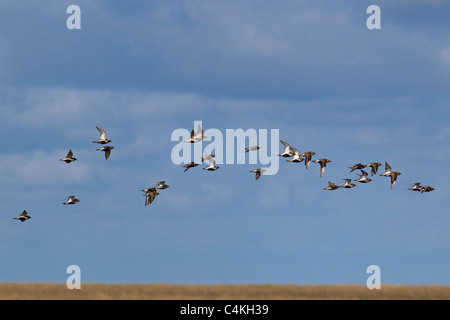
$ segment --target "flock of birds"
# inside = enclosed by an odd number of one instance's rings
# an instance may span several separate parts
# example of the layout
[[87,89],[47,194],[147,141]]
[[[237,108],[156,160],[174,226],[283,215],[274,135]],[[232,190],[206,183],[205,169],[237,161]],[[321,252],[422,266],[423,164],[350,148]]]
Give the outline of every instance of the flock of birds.
[[[114,147],[108,144],[113,140],[107,138],[107,134],[105,130],[97,126],[96,127],[100,134],[100,138],[91,142],[104,145],[96,150],[104,152],[105,160],[108,160]],[[169,185],[165,184],[165,181],[158,181],[156,186],[151,188],[147,188],[143,190],[145,198],[145,207],[152,203],[157,195],[159,195],[158,189],[165,189],[169,188]],[[71,163],[77,160],[74,156],[72,149],[71,148],[64,158],[58,160],[67,163]],[[28,220],[32,218],[25,209],[19,216],[12,218],[23,222]],[[76,195],[71,195],[63,203],[63,205],[73,205],[81,201],[74,196]]]
[[[304,163],[307,170],[312,162],[320,164],[320,176],[322,179],[328,163],[333,162],[329,159],[324,158],[316,159],[311,159],[317,154],[312,151],[307,151],[302,153],[297,149],[281,139],[280,141],[284,147],[283,152],[277,154],[279,157],[290,158],[285,161],[295,163]],[[377,174],[379,167],[383,165],[378,162],[372,162],[367,164],[357,163],[349,168],[351,173],[358,169],[362,172],[356,174],[360,177],[352,180],[361,183],[367,183],[373,180],[369,177],[369,173],[364,170],[366,168],[371,168],[371,177]],[[145,206],[150,205],[159,194],[158,190],[163,190],[169,188],[165,181],[158,181],[155,186],[141,190],[144,194],[145,198]],[[113,146],[107,145],[113,140],[107,139],[107,133],[101,128],[97,126],[96,127],[100,134],[99,138],[92,142],[98,144],[105,145],[95,150],[104,151],[105,160],[109,159]],[[402,173],[398,171],[393,171],[390,165],[385,160],[385,172],[379,175],[385,177],[390,177],[390,187],[393,188],[398,178]],[[187,143],[195,143],[207,139],[203,130],[199,124],[197,132],[192,128],[190,138],[183,141]],[[335,190],[340,188],[349,189],[357,185],[349,178],[345,178],[343,185],[336,185],[334,182],[328,181],[328,186],[324,187],[323,190]],[[207,161],[209,162],[208,166],[202,168],[209,171],[214,171],[221,168],[215,164],[215,154],[203,155],[200,159],[200,163]],[[422,193],[434,191],[436,188],[429,186],[422,186],[420,182],[415,182],[407,190],[416,191]],[[59,160],[67,163],[71,163],[77,160],[70,149],[67,155]],[[255,174],[256,181],[268,170],[264,168],[256,168],[249,171]],[[80,201],[74,195],[70,195],[62,205],[74,205]],[[23,222],[32,218],[25,209],[19,216],[13,218]],[[182,166],[185,168],[184,172],[199,165],[194,160]],[[245,152],[255,152],[262,148],[258,145],[245,148]]]
[[[322,178],[325,172],[328,163],[333,162],[329,159],[323,158],[312,160],[313,156],[317,154],[312,151],[307,151],[302,153],[296,148],[281,139],[280,141],[284,147],[283,152],[278,154],[278,156],[291,158],[285,161],[296,163],[304,162],[306,168],[307,170],[312,162],[320,164],[320,177]],[[378,168],[383,165],[378,162],[373,162],[366,164],[358,163],[350,167],[351,171],[361,170],[361,172],[358,179],[353,180],[360,183],[367,183],[373,180],[369,177],[369,173],[364,170],[362,170],[370,166],[372,178],[378,172]],[[391,166],[385,160],[385,172],[379,176],[390,177],[392,190],[397,180],[398,176],[402,174],[401,172],[392,170]],[[207,138],[204,134],[204,132],[199,124],[197,132],[192,128],[190,138],[183,142],[195,143]],[[322,189],[327,190],[335,190],[339,188],[344,188],[348,189],[356,186],[351,179],[346,178],[344,184],[339,186],[328,180],[328,186]],[[201,162],[208,160],[210,164],[202,169],[212,171],[219,169],[219,167],[215,165],[214,154],[201,156]],[[436,188],[429,186],[421,186],[421,182],[417,182],[407,189],[414,191],[418,191],[421,193],[434,191]],[[255,173],[255,179],[257,180],[268,170],[264,168],[258,168],[250,170],[250,172]],[[245,147],[245,152],[257,151],[262,148],[260,145]],[[191,162],[184,165],[186,171],[191,168],[195,167],[199,164],[191,160]]]
[[[100,134],[100,137],[96,140],[92,142],[97,144],[106,145],[96,149],[104,152],[106,161],[110,157],[111,151],[115,148],[112,146],[105,146],[112,141],[106,137],[107,133],[101,127],[96,126],[96,127]],[[70,149],[66,156],[58,160],[67,163],[72,163],[78,159],[74,157],[72,149]],[[19,216],[12,218],[23,222],[28,220],[32,218],[25,209]],[[63,202],[63,205],[73,205],[79,202],[81,200],[77,199],[72,195],[67,198],[67,200]]]
[[[313,151],[301,152],[297,149],[293,147],[287,142],[280,140],[284,147],[283,153],[277,155],[283,157],[293,157],[286,161],[299,163],[304,161],[306,169],[308,169],[311,162],[320,164],[320,177],[323,177],[328,163],[333,162],[329,159],[323,158],[312,160],[312,157],[317,154]],[[369,177],[369,173],[364,170],[362,170],[370,166],[372,178],[378,172],[378,168],[383,165],[378,162],[372,162],[367,164],[357,163],[350,167],[349,168],[351,172],[358,170],[362,172],[356,174],[360,177],[353,180],[360,183],[367,183],[373,180]],[[400,171],[393,171],[391,166],[385,160],[385,172],[379,176],[390,177],[390,187],[393,188],[397,180],[398,176],[402,174]],[[351,178],[345,178],[343,185],[336,185],[334,182],[328,181],[328,185],[323,190],[335,190],[341,188],[349,189],[354,187],[357,185],[353,182]],[[420,191],[421,193],[433,191],[436,188],[429,186],[421,186],[421,182],[416,182],[407,189],[414,191]],[[264,168],[259,168],[250,171],[252,172],[256,172],[256,180],[260,177],[263,172]]]

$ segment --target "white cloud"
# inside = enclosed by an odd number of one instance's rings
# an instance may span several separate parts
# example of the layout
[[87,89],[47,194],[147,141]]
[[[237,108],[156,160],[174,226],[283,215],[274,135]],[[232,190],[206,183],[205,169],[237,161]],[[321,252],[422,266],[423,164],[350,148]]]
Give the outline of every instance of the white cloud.
[[63,126],[70,130],[69,124],[77,124],[95,121],[102,118],[111,118],[117,121],[136,120],[147,121],[180,114],[188,114],[194,112],[201,112],[207,108],[210,102],[209,100],[190,94],[143,93],[134,91],[96,90],[47,87],[35,87],[16,90],[2,88],[4,93],[8,93],[12,97],[7,101],[3,101],[1,105],[5,123],[18,123],[33,127],[47,127],[49,124]]
[[47,185],[80,183],[87,182],[90,178],[91,171],[88,164],[82,164],[75,162],[68,164],[58,160],[67,154],[68,150],[45,152],[40,150],[36,150],[25,153],[0,154],[0,180],[11,185],[21,186],[32,185]]

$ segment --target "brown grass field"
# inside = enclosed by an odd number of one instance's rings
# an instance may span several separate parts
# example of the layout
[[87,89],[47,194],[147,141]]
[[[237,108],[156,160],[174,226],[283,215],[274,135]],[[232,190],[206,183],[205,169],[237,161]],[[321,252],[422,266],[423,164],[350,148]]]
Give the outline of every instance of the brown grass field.
[[164,284],[82,284],[80,289],[69,290],[65,284],[45,283],[5,283],[0,285],[0,300],[450,300],[450,286],[428,285],[382,285],[381,289],[370,290],[364,285],[259,285],[250,284],[240,285],[186,285]]

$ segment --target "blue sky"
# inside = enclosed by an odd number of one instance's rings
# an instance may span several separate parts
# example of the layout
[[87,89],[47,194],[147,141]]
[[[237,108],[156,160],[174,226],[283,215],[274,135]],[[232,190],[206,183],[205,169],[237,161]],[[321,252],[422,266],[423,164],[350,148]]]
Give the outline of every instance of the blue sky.
[[[73,1],[36,1],[1,2],[0,7],[0,202],[0,282],[66,282],[68,265],[79,265],[83,282],[124,283],[280,283],[313,284],[367,283],[367,266],[380,265],[382,283],[417,284],[450,284],[449,225],[447,182],[450,158],[450,66],[449,3],[445,1],[249,1]],[[332,161],[321,179],[318,165],[292,164],[281,160],[278,174],[255,179],[250,171],[255,165],[220,164],[220,169],[209,173],[200,166],[187,171],[171,162],[172,132],[180,127],[191,130],[198,119],[205,129],[278,129],[280,137],[302,151],[312,150]],[[359,177],[347,167],[359,162],[387,162],[402,174],[391,191],[388,178],[375,176],[371,183],[348,190],[324,191],[327,182]],[[97,125],[106,130],[115,148],[107,162],[92,141],[98,138]],[[141,190],[162,180],[170,185],[146,208]],[[381,30],[368,30],[366,8],[373,3],[381,7]],[[67,6],[75,4],[81,8],[81,30],[67,30]],[[407,190],[411,183],[418,182],[437,188],[431,193],[421,194]],[[77,161],[68,165],[59,161],[72,148]],[[24,223],[11,219],[26,209],[33,218]],[[69,195],[76,195],[81,201],[73,206],[62,206]]]

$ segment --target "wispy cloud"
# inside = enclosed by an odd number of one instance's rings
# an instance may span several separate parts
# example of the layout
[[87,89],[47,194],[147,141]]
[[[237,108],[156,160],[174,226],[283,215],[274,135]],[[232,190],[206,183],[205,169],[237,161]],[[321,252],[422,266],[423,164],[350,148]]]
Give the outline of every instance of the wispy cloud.
[[[284,1],[275,4],[234,1],[193,1],[168,4],[164,1],[136,5],[124,11],[118,4],[103,1],[95,2],[82,1],[80,5],[83,11],[84,28],[78,33],[69,33],[61,22],[65,8],[63,4],[42,7],[32,3],[28,6],[6,5],[2,12],[5,23],[13,29],[23,29],[23,21],[33,21],[37,10],[49,19],[39,21],[39,26],[19,39],[7,33],[2,42],[8,45],[1,56],[6,62],[7,72],[3,74],[2,83],[6,85],[31,86],[38,85],[102,89],[107,87],[124,88],[145,92],[153,91],[187,93],[214,96],[261,98],[299,98],[349,95],[364,96],[407,91],[414,82],[421,93],[442,89],[444,85],[435,60],[444,39],[442,34],[430,39],[421,28],[406,29],[390,25],[382,37],[376,37],[364,28],[364,11],[358,6]],[[398,9],[389,21],[401,20],[404,15],[398,16],[410,5],[389,7]],[[83,46],[90,59],[79,60],[75,49]],[[20,13],[24,17],[18,21],[10,18],[11,13]],[[325,76],[330,72],[340,75],[338,81]],[[420,12],[421,6],[413,6],[412,12]],[[358,42],[359,46],[352,46],[352,42]],[[67,69],[74,71],[68,76]]]
[[83,183],[87,182],[92,178],[92,173],[89,165],[77,163],[67,164],[58,160],[65,156],[68,150],[58,152],[52,151],[35,150],[24,153],[18,153],[0,154],[0,179],[6,183],[17,186],[20,185],[24,186],[31,185],[44,185]]

